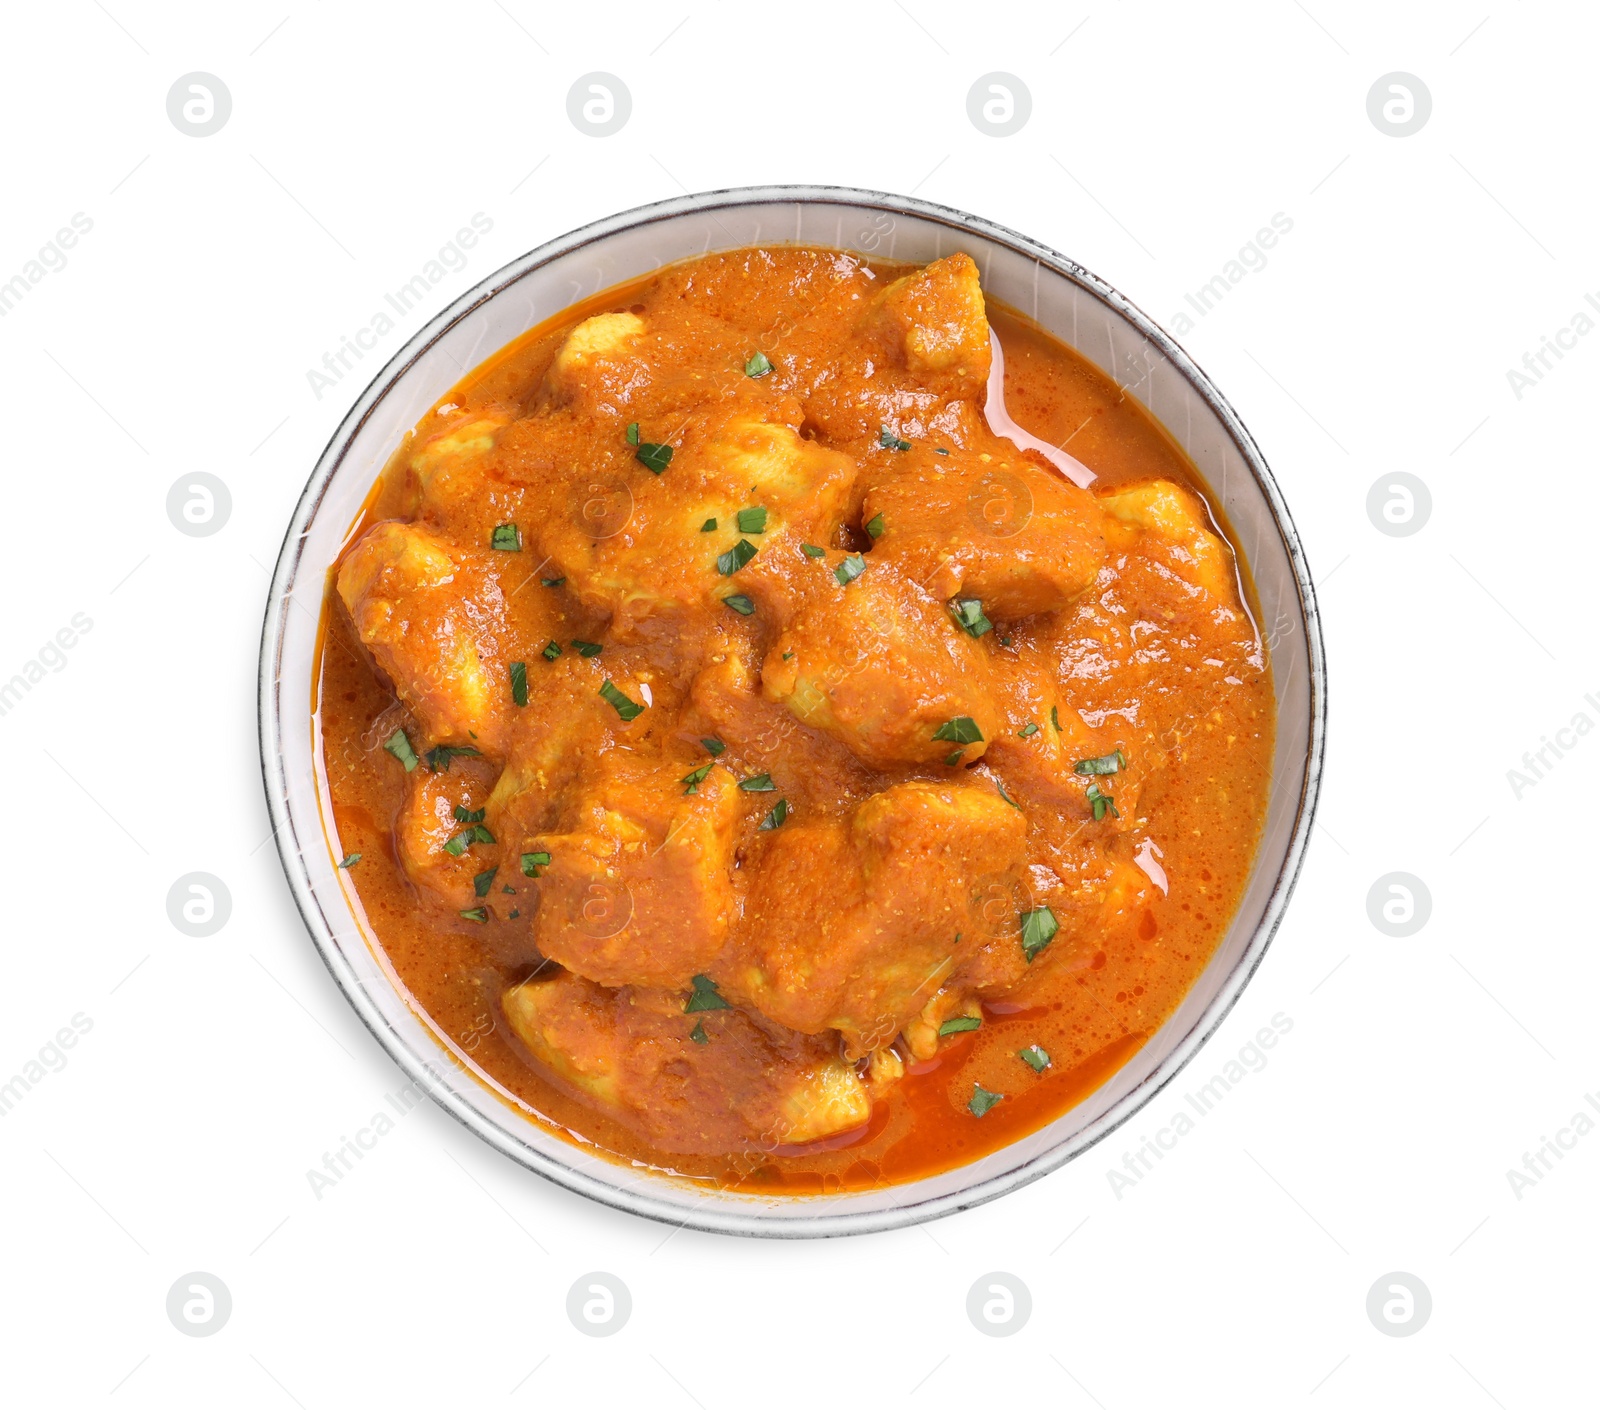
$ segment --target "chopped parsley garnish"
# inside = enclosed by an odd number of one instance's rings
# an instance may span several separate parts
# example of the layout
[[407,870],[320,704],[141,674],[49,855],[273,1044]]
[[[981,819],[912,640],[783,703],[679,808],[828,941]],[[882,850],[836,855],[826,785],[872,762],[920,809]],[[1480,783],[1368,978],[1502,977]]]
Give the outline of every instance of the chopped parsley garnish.
[[349,869],[361,861],[363,853],[357,852],[353,852],[346,855],[338,864],[339,869]]
[[572,640],[569,645],[582,657],[586,659],[592,658],[600,654],[603,648],[601,644],[597,643],[579,640]]
[[598,690],[601,697],[611,704],[624,722],[630,722],[644,711],[644,707],[630,699],[608,678]]
[[975,721],[970,716],[958,716],[947,721],[934,732],[933,739],[955,742],[963,745],[983,741],[983,736]]
[[745,375],[752,378],[757,378],[770,373],[773,369],[773,365],[763,352],[757,351],[746,362],[744,366]]
[[470,843],[480,843],[492,845],[496,842],[494,835],[487,827],[480,823],[470,828],[463,835],[467,837]]
[[953,766],[961,762],[965,751],[961,748],[957,748],[947,755],[944,761],[947,766]]
[[1050,717],[1052,725],[1058,734],[1062,728],[1059,719],[1056,706],[1052,705],[1050,712]]
[[758,830],[774,830],[783,824],[789,813],[789,806],[786,799],[780,799],[778,803],[770,810],[759,825]]
[[992,1108],[1002,1100],[1002,1094],[990,1091],[975,1082],[974,1087],[974,1093],[968,1104],[969,1111],[976,1117],[980,1118],[987,1114]]
[[488,921],[489,915],[487,907],[480,906],[461,911],[457,913],[464,919],[482,924]]
[[541,585],[546,588],[555,589],[562,587],[566,581],[565,576],[550,578],[541,578]]
[[719,757],[726,749],[725,743],[718,738],[713,737],[701,738],[701,743],[714,758]]
[[935,453],[947,456],[950,454],[949,449],[940,447],[941,448],[936,448]]
[[846,586],[860,576],[864,571],[866,566],[864,557],[858,554],[850,554],[834,570],[834,574],[838,583],[842,587]]
[[444,846],[445,852],[454,857],[461,857],[471,841],[470,833],[464,832],[449,839]]
[[1013,646],[1014,640],[1010,635],[1001,635],[999,638],[1000,644],[1004,647],[1009,648]]
[[557,641],[551,640],[547,644],[542,650],[541,654],[543,658],[549,661],[554,661],[563,653]]
[[865,524],[865,530],[872,539],[876,540],[882,536],[885,531],[885,522],[884,515],[880,512]]
[[1001,780],[996,777],[995,782],[998,794],[1006,802],[1019,811],[1022,811],[1021,806],[1010,796]]
[[501,888],[503,894],[514,895],[516,894],[516,888],[508,884],[504,884]]
[[943,1021],[938,1031],[938,1037],[946,1037],[966,1032],[975,1031],[981,1027],[981,1018],[973,1015],[959,1015]]
[[1120,813],[1116,807],[1112,796],[1103,792],[1097,783],[1091,783],[1086,791],[1086,799],[1091,805],[1094,821],[1101,821],[1108,811],[1116,818],[1120,818]]
[[755,607],[753,601],[747,596],[743,594],[734,594],[722,599],[725,605],[739,614],[747,616],[753,614]]
[[1019,1051],[1016,1055],[1037,1073],[1041,1073],[1052,1063],[1049,1054],[1038,1045],[1034,1044]]
[[512,697],[515,704],[519,707],[527,706],[528,698],[527,672],[526,663],[518,661],[509,664],[509,674]]
[[659,475],[667,468],[673,458],[673,448],[670,444],[640,443],[636,451],[636,459],[654,474]]
[[453,810],[453,816],[457,821],[470,825],[482,822],[486,813],[486,809],[469,810],[463,805],[457,804]]
[[521,914],[519,909],[513,907],[509,912],[508,919],[517,919]]
[[418,766],[418,758],[405,731],[401,728],[396,730],[384,743],[383,748],[401,762],[408,774]]
[[739,510],[736,517],[738,529],[742,533],[750,533],[759,534],[764,532],[767,524],[768,511],[765,507],[757,506]]
[[447,772],[454,757],[472,757],[479,756],[480,752],[477,748],[470,746],[438,746],[428,751],[423,757],[431,772]]
[[1039,732],[1040,726],[1035,722],[1031,721],[1017,732],[1018,738],[1028,738]]
[[697,1021],[689,1036],[697,1044],[704,1045],[709,1042],[709,1037],[706,1033],[703,1026],[703,1021]]
[[497,550],[520,551],[523,546],[520,530],[515,523],[496,525],[491,534],[491,548]]
[[1047,905],[1019,914],[1021,942],[1025,957],[1029,963],[1052,941],[1059,929],[1059,923],[1052,910]]
[[802,553],[809,558],[816,559],[825,557],[826,550],[822,547],[803,542],[800,546]]
[[912,448],[910,442],[901,438],[886,426],[880,426],[879,439],[879,447],[901,451],[908,451]]
[[703,523],[700,530],[702,532],[711,532],[716,530],[718,526],[718,520],[714,517],[706,519]]
[[627,425],[625,433],[625,437],[629,445],[637,447],[640,443],[639,430],[639,425],[636,421]]
[[714,766],[714,763],[708,763],[693,770],[678,781],[686,786],[684,790],[685,795],[692,795],[697,793],[698,785],[705,780]]
[[684,1013],[693,1013],[721,1009],[730,1007],[727,1000],[722,997],[715,982],[704,974],[698,974],[692,977],[693,992],[685,1004]]
[[1118,749],[1111,753],[1101,756],[1079,760],[1074,765],[1074,772],[1081,775],[1112,775],[1128,765],[1122,750]]
[[769,773],[764,773],[741,780],[738,785],[741,790],[751,792],[775,791],[775,786]]
[[758,553],[757,547],[742,537],[733,548],[718,556],[716,563],[718,572],[724,576],[730,576],[748,564]]
[[482,898],[487,895],[498,871],[498,867],[493,867],[474,876],[474,890],[477,897]]
[[984,614],[981,600],[973,598],[951,600],[950,610],[957,624],[973,638],[978,638],[992,630],[992,624]]
[[547,851],[524,852],[520,856],[520,866],[522,874],[526,877],[537,878],[540,874],[539,868],[551,865],[551,854]]

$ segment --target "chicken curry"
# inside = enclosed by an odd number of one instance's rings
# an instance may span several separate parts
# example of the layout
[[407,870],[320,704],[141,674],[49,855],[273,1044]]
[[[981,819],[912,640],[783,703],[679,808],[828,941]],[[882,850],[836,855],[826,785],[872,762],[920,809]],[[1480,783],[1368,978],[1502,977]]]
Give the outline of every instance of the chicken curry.
[[1107,1080],[1170,1015],[1226,931],[1258,845],[1275,720],[1269,663],[1251,611],[1249,577],[1187,459],[1134,396],[1032,323],[988,299],[966,254],[911,268],[822,248],[770,247],[709,254],[604,293],[530,332],[465,376],[407,437],[376,486],[330,582],[316,702],[336,852],[391,971],[448,1049],[536,1123],[611,1157],[752,1192],[807,1194],[896,1183],[966,1163],[1052,1120]]

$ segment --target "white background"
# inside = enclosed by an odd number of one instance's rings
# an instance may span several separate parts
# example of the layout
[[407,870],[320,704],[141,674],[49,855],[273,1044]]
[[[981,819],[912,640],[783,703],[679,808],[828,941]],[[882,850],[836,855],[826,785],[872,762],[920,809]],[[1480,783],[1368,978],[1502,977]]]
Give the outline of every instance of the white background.
[[[359,8],[75,1],[8,11],[2,282],[81,211],[94,229],[0,321],[7,503],[0,681],[82,612],[94,626],[1,721],[10,866],[0,1082],[80,1013],[93,1029],[0,1120],[5,1398],[15,1404],[209,1405],[926,1403],[1092,1405],[1531,1406],[1591,1402],[1600,1132],[1587,1136],[1519,1200],[1505,1174],[1600,1090],[1592,865],[1598,737],[1588,736],[1517,798],[1506,773],[1600,692],[1593,622],[1596,337],[1585,339],[1519,400],[1505,375],[1597,293],[1593,9],[1532,3],[964,6],[950,4],[537,6],[518,0]],[[325,974],[289,901],[260,796],[253,684],[267,573],[312,462],[363,381],[433,312],[511,257],[593,218],[685,190],[804,180],[917,193],[1023,230],[1099,272],[1165,324],[1278,211],[1294,229],[1183,341],[1240,411],[1280,478],[1320,585],[1331,670],[1331,755],[1318,829],[1287,923],[1236,1011],[1168,1095],[1074,1165],[983,1209],[897,1234],[793,1246],[678,1232],[571,1197],[492,1153],[430,1105],[410,1115],[320,1201],[305,1175],[403,1084]],[[318,401],[305,376],[478,211],[494,230],[362,368]],[[1279,1011],[1294,1029],[1138,1186],[1117,1199],[1106,1174]],[[1022,1278],[1034,1300],[1030,1323],[1008,1339],[979,1336],[964,1311],[973,1280],[994,1269]],[[581,1337],[564,1313],[568,1286],[598,1268],[632,1289],[632,1320],[611,1339]],[[228,1285],[233,1315],[212,1338],[180,1337],[164,1310],[173,1280],[199,1269]],[[566,90],[592,69],[620,75],[634,98],[629,124],[601,140],[568,122]],[[168,922],[168,887],[196,869],[224,879],[234,912],[218,935],[195,940]],[[1380,1336],[1365,1312],[1368,1288],[1400,1269],[1432,1290],[1432,1319],[1410,1338]],[[1434,910],[1419,934],[1391,939],[1367,919],[1367,889],[1391,870],[1423,878]],[[228,125],[200,140],[168,121],[167,90],[192,69],[219,75],[234,100]],[[227,483],[233,514],[213,537],[184,537],[166,518],[168,486],[200,470]],[[1431,488],[1432,518],[1409,538],[1379,533],[1364,507],[1374,480],[1403,469]],[[966,92],[992,69],[1020,76],[1034,99],[1026,127],[995,139],[968,121]],[[1368,121],[1367,90],[1394,69],[1419,75],[1434,98],[1428,125],[1399,139]]]

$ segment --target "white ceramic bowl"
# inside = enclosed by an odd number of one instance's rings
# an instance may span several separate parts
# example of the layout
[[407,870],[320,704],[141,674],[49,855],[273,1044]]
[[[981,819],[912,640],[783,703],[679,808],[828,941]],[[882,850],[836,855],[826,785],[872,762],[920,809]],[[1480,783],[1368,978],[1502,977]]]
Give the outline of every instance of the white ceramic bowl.
[[[535,1173],[622,1210],[707,1230],[782,1237],[835,1235],[904,1226],[978,1204],[1047,1174],[1100,1140],[1139,1110],[1193,1057],[1239,997],[1282,919],[1312,826],[1325,734],[1324,659],[1312,585],[1295,528],[1266,463],[1232,409],[1183,350],[1127,299],[1089,272],[1032,240],[973,216],[906,197],[828,187],[767,187],[690,196],[625,212],[545,244],[487,278],[420,329],[361,394],[318,461],[288,527],[267,602],[260,670],[260,729],[266,795],[286,876],[313,941],[348,1000],[395,1061],[473,1132]],[[328,572],[378,473],[402,437],[460,374],[580,297],[705,251],[765,242],[821,244],[920,263],[960,249],[977,259],[986,291],[1030,316],[1137,394],[1186,450],[1225,512],[1253,573],[1272,659],[1279,719],[1271,791],[1259,852],[1232,925],[1189,994],[1133,1059],[1080,1105],[1031,1135],[972,1163],[915,1182],[867,1192],[786,1198],[727,1192],[601,1159],[541,1129],[501,1098],[488,1078],[399,993],[324,825],[331,816],[310,705],[316,660],[316,632]]]

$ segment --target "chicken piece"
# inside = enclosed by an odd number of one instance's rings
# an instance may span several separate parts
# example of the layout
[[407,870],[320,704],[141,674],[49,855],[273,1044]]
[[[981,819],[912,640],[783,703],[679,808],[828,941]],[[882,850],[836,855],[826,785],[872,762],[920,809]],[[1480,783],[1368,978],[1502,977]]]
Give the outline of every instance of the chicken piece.
[[483,484],[481,461],[494,450],[502,432],[512,419],[510,414],[495,407],[459,415],[436,434],[424,441],[411,455],[407,463],[412,501],[416,507],[429,509],[443,517],[454,517],[481,500]]
[[695,975],[706,973],[724,946],[735,901],[731,881],[733,833],[740,797],[730,772],[715,764],[700,780],[686,783],[683,777],[700,765],[682,760],[645,760],[625,749],[615,748],[586,762],[570,794],[562,831],[539,832],[516,843],[518,852],[549,853],[550,859],[538,881],[539,903],[532,930],[540,952],[581,976],[605,984],[687,989]]
[[[600,533],[582,513],[555,517],[535,530],[540,546],[584,604],[612,614],[612,633],[618,640],[637,640],[641,624],[653,618],[725,613],[721,600],[746,586],[745,567],[731,563],[724,573],[718,559],[744,541],[771,562],[779,553],[798,554],[798,542],[832,536],[856,472],[849,457],[801,438],[792,426],[746,412],[704,414],[692,418],[668,467],[658,478],[636,463],[618,485]],[[759,509],[767,512],[761,529],[740,530],[738,512]]]
[[360,637],[399,695],[416,713],[433,741],[474,745],[495,756],[503,751],[509,690],[491,682],[505,679],[500,646],[506,636],[505,601],[493,573],[452,553],[440,540],[418,526],[390,521],[374,525],[347,556],[338,571],[337,588]]
[[977,266],[967,254],[957,253],[935,261],[893,282],[882,295],[881,309],[899,335],[906,365],[913,372],[952,373],[975,390],[986,384],[990,361],[989,328]]
[[775,1021],[806,1034],[838,1029],[852,1057],[887,1046],[925,1005],[970,948],[969,877],[1012,871],[1021,865],[1027,826],[1022,814],[986,787],[916,781],[898,784],[863,801],[846,820],[791,821],[771,838],[752,882],[740,946],[721,970],[727,990]]
[[472,826],[463,816],[480,818],[493,769],[482,759],[455,758],[448,769],[437,771],[420,767],[406,776],[406,796],[395,824],[396,850],[405,873],[423,894],[446,909],[457,912],[475,905],[474,877],[488,866],[483,852],[457,843],[455,854],[445,849]]
[[614,366],[626,362],[645,330],[644,320],[632,312],[612,312],[592,316],[572,328],[556,352],[547,375],[548,386],[559,400],[567,400],[584,392],[605,392],[608,383],[619,377],[631,381],[637,368]]
[[[863,762],[878,769],[947,761],[954,751],[968,764],[982,755],[1001,720],[988,691],[986,662],[973,640],[957,628],[941,604],[872,555],[856,579],[839,587],[835,572],[845,556],[833,552],[810,567],[818,582],[769,650],[762,668],[762,689],[768,699],[782,701],[799,720],[840,740]],[[970,738],[973,723],[979,738]]]
[[979,599],[989,620],[1009,620],[1066,606],[1094,581],[1106,558],[1105,515],[1093,496],[1054,472],[991,445],[998,453],[955,450],[945,456],[920,447],[915,453],[893,457],[864,497],[862,516],[866,523],[881,517],[883,529],[873,550],[940,599]]
[[1167,565],[1180,577],[1205,589],[1221,606],[1238,609],[1237,572],[1230,549],[1208,528],[1209,516],[1197,494],[1170,481],[1156,480],[1130,486],[1098,497],[1101,508],[1116,522],[1107,531],[1114,547],[1123,549],[1140,543],[1140,531],[1144,532],[1143,550]]
[[732,1007],[685,1013],[687,994],[632,988],[607,989],[575,976],[562,974],[553,980],[523,984],[505,992],[501,1004],[510,1028],[530,1056],[561,1087],[669,1152],[691,1154],[771,1149],[814,1141],[862,1125],[870,1115],[870,1098],[854,1069],[839,1058],[835,1043],[789,1033]]

